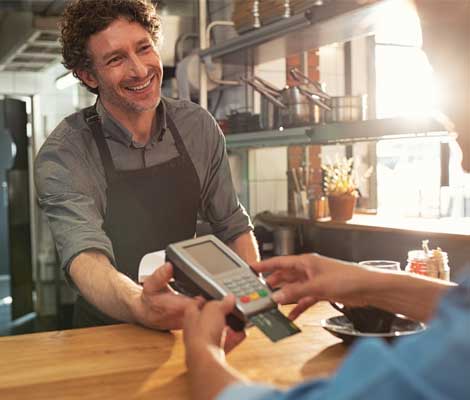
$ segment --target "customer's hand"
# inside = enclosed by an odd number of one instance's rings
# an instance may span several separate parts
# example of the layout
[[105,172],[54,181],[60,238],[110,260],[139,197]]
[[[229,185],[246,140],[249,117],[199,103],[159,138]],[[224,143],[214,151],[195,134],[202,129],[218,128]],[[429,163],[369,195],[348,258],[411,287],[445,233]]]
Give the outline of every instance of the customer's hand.
[[253,269],[260,273],[271,273],[266,280],[271,287],[281,289],[273,294],[273,299],[280,304],[298,304],[289,315],[290,319],[295,319],[304,311],[318,301],[325,300],[342,303],[349,306],[365,306],[366,302],[361,293],[366,277],[369,272],[353,264],[321,256],[317,254],[305,254],[297,256],[276,257],[252,265]]
[[134,314],[138,322],[150,328],[166,330],[181,329],[183,325],[183,319],[185,311],[191,305],[198,307],[204,304],[205,300],[200,297],[191,298],[174,292],[168,285],[173,276],[171,263],[165,263],[161,267],[157,268],[155,272],[144,281],[142,293],[136,302]]
[[188,306],[184,317],[184,339],[186,350],[186,361],[189,368],[195,367],[199,360],[204,357],[207,352],[221,360],[224,358],[224,354],[230,351],[246,337],[244,332],[236,332],[227,327],[225,318],[233,309],[235,305],[235,298],[232,294],[219,301],[211,301],[199,308],[195,303]]

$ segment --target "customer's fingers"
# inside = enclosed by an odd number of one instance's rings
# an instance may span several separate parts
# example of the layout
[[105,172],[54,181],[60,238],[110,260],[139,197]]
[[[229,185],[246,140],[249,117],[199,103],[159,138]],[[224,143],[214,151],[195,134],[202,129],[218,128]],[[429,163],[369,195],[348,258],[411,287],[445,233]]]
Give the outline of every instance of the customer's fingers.
[[252,268],[259,273],[262,272],[272,272],[279,269],[295,266],[298,260],[298,256],[283,256],[281,257],[274,257],[251,265]]
[[234,309],[236,301],[236,297],[232,294],[230,294],[228,295],[222,299],[221,304],[221,311],[225,314],[223,315],[228,315]]
[[296,303],[304,297],[314,296],[315,295],[312,290],[312,286],[307,282],[303,283],[297,283],[287,284],[279,290],[272,295],[272,299],[279,304],[289,304]]
[[317,299],[313,297],[312,298],[311,296],[300,299],[297,305],[291,311],[288,316],[289,320],[294,320],[306,310],[316,303]]
[[269,275],[266,279],[266,282],[272,287],[278,287],[283,285],[283,284],[296,282],[306,278],[305,274],[302,273],[293,268],[285,268],[287,269],[278,270]]

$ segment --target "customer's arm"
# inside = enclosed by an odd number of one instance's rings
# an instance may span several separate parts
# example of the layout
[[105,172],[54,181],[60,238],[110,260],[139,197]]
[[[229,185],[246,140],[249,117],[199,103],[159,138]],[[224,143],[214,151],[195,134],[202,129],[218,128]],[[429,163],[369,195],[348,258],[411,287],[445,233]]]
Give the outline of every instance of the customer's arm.
[[274,300],[281,304],[298,303],[292,311],[290,317],[294,318],[317,301],[324,300],[339,302],[351,306],[360,306],[373,305],[392,312],[404,314],[414,319],[421,320],[427,320],[432,316],[439,298],[450,287],[455,284],[447,282],[399,272],[384,272],[365,269],[353,264],[321,256],[317,254],[307,254],[299,256],[276,257],[252,266],[259,272],[268,272],[272,274],[266,279],[271,286],[280,287],[279,291],[274,294]]
[[391,312],[403,314],[415,320],[426,321],[433,317],[440,299],[447,290],[455,284],[441,280],[429,278],[419,275],[411,275],[403,272],[393,273],[386,273],[367,271],[367,275],[363,290],[365,300],[367,304],[381,308]]
[[201,309],[194,305],[189,306],[186,311],[184,321],[184,340],[186,351],[186,362],[189,373],[191,396],[192,400],[205,400],[212,399],[228,386],[245,380],[237,371],[228,366],[225,360],[225,352],[229,351],[246,337],[244,333],[228,330],[225,325],[225,317],[234,309],[235,301],[234,296],[229,296],[220,301],[212,301],[208,303]]
[[[200,309],[194,306],[188,307],[185,317],[184,328],[184,337],[186,349],[186,361],[189,373],[191,398],[198,400],[211,400],[216,397],[220,400],[320,400],[341,398],[354,399],[438,399],[443,398],[466,399],[470,390],[467,365],[470,354],[468,331],[470,324],[470,278],[460,286],[453,289],[440,303],[436,318],[423,333],[409,337],[398,338],[393,346],[376,339],[362,340],[352,350],[338,371],[330,380],[309,381],[284,391],[260,384],[253,384],[246,381],[239,373],[228,366],[225,360],[223,350],[223,333],[224,317],[233,307],[233,298],[227,298],[220,302],[210,302]],[[290,280],[295,273],[288,276]]]

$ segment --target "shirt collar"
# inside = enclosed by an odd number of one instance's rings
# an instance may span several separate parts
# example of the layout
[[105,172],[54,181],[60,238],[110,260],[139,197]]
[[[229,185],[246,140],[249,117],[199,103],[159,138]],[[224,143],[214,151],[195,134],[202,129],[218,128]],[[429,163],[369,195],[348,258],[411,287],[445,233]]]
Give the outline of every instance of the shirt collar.
[[[129,147],[143,147],[147,146],[134,142],[132,138],[132,133],[108,112],[98,97],[96,108],[97,112],[101,119],[104,138],[110,138],[119,142],[120,142]],[[161,140],[167,129],[166,107],[164,99],[162,99],[157,107],[152,134],[148,144],[154,145],[157,140]]]

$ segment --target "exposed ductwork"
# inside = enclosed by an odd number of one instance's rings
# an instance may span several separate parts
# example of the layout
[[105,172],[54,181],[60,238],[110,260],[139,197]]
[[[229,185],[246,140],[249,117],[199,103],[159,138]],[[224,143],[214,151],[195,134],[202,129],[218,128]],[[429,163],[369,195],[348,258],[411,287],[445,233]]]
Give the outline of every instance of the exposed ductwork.
[[5,11],[0,26],[0,36],[2,39],[0,42],[0,71],[16,71],[39,72],[61,61],[61,52],[59,40],[59,34],[57,26],[58,22],[58,17],[44,17],[35,15],[30,11]]
[[[13,71],[40,72],[55,64],[60,63],[62,59],[58,28],[59,16],[39,16],[32,11],[4,10],[0,12],[0,38],[0,71]],[[164,67],[175,67],[175,43],[179,37],[192,31],[194,24],[194,16],[166,15],[162,18],[164,42],[160,51]]]

